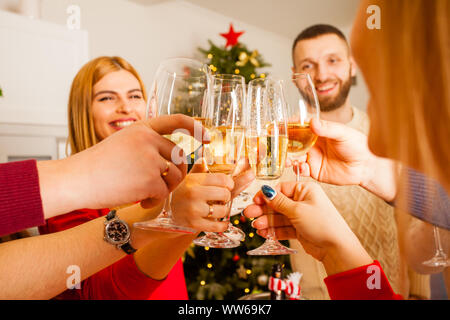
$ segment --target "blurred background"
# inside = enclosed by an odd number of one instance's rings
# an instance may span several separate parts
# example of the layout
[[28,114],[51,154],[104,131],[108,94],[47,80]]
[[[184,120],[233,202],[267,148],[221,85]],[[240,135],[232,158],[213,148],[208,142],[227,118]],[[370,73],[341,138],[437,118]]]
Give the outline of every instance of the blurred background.
[[[359,0],[232,0],[222,1],[198,0],[0,0],[0,162],[12,161],[34,158],[42,160],[64,158],[66,153],[67,121],[67,101],[72,79],[84,63],[98,56],[121,56],[130,62],[142,77],[148,90],[158,65],[163,59],[179,56],[204,59],[198,48],[209,48],[208,39],[220,47],[226,44],[220,33],[227,33],[231,22],[235,31],[246,32],[238,39],[251,51],[256,50],[270,66],[258,71],[289,79],[292,65],[291,52],[293,40],[302,29],[317,23],[324,23],[336,26],[348,36],[359,4]],[[350,91],[350,100],[355,107],[365,110],[368,97],[364,81],[358,72],[356,82]],[[442,282],[437,280],[432,298],[440,298]],[[241,258],[234,255],[236,266]]]
[[[148,90],[159,62],[166,58],[178,56],[201,58],[198,47],[209,48],[208,39],[220,46],[225,45],[225,39],[218,34],[228,32],[230,22],[236,31],[245,31],[238,40],[248,46],[249,50],[257,50],[271,66],[266,69],[272,75],[289,78],[291,71],[291,49],[293,40],[302,29],[315,23],[329,23],[341,28],[348,36],[359,0],[324,0],[304,1],[292,0],[274,1],[240,0],[218,1],[194,0],[183,1],[168,0],[0,0],[0,85],[3,95],[0,99],[0,162],[31,156],[54,159],[65,156],[66,116],[67,100],[71,82],[76,73],[85,62],[102,55],[118,55],[129,61],[141,75]],[[353,104],[365,110],[367,96],[363,81],[361,77],[350,93]],[[38,136],[51,136],[51,139],[37,139]],[[26,141],[20,138],[24,136],[29,136]]]

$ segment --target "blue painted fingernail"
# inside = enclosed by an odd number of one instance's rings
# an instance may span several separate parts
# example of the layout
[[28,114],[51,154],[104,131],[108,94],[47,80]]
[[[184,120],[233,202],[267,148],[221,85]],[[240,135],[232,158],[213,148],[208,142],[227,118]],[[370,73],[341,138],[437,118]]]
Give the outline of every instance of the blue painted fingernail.
[[276,196],[277,194],[275,190],[269,186],[267,185],[263,185],[261,188],[262,192],[266,198],[270,199],[268,200],[273,200]]

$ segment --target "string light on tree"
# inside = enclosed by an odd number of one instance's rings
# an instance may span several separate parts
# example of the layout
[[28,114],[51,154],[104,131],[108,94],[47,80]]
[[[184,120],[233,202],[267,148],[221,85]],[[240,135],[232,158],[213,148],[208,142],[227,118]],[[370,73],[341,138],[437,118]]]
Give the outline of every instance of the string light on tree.
[[[231,222],[243,231],[247,235],[241,246],[231,249],[219,249],[194,246],[185,256],[184,268],[187,287],[190,299],[201,300],[205,299],[216,300],[221,299],[234,300],[248,294],[267,292],[268,277],[274,263],[280,263],[289,264],[289,256],[248,256],[246,252],[259,246],[264,242],[263,238],[257,235],[250,223],[255,219],[247,219],[242,214],[231,218]],[[264,60],[260,50],[248,49],[243,40],[248,33],[230,24],[223,29],[227,30],[219,35],[218,39],[223,39],[223,43],[216,45],[210,39],[208,48],[198,48],[203,58],[204,62],[209,68],[213,74],[239,74],[245,78],[246,83],[254,79],[267,77],[270,65]]]

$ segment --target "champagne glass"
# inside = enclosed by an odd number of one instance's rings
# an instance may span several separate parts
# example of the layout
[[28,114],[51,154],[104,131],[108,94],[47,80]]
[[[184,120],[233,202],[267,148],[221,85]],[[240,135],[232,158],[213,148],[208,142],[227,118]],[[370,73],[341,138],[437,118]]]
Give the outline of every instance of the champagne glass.
[[437,226],[433,226],[433,230],[436,249],[435,255],[430,259],[422,263],[425,265],[429,267],[441,268],[441,267],[445,268],[450,266],[450,259],[448,259],[447,255],[444,251],[442,247],[441,241],[439,233],[439,230]]
[[296,181],[300,181],[299,168],[299,161],[316,142],[317,136],[310,130],[310,122],[312,118],[320,119],[320,107],[315,89],[309,74],[305,73],[295,73],[292,77],[292,81],[288,88],[288,104],[287,113],[288,121],[287,126],[289,142],[288,145],[288,157],[293,165],[297,167]]
[[[253,203],[253,196],[250,190],[249,191],[250,186],[248,186],[246,190],[241,191],[233,200],[230,216],[233,216],[237,214],[241,214],[244,209],[249,205]],[[242,148],[241,153],[241,157],[246,158],[245,151],[245,139]],[[245,129],[244,132],[245,134]]]
[[[240,158],[244,143],[243,116],[243,108],[245,101],[245,82],[243,76],[235,75],[218,74],[211,76],[211,83],[208,87],[208,98],[207,100],[205,126],[209,130],[210,143],[204,146],[203,155],[209,172],[214,173],[224,173],[228,175],[232,175]],[[240,245],[240,241],[244,239],[245,235],[240,229],[233,226],[229,223],[230,212],[226,219],[228,222],[228,227],[226,231],[222,233],[205,232],[204,236],[194,240],[195,245],[217,248],[232,248]],[[231,212],[232,201],[227,204]]]
[[[283,85],[282,81],[269,78],[264,79],[257,79],[250,81],[248,89],[247,100],[247,109],[248,115],[245,122],[246,126],[245,138],[246,146],[246,151],[250,165],[254,171],[256,179],[259,183],[274,186],[283,173],[287,153],[288,143],[286,104]],[[276,238],[273,227],[274,223],[274,211],[267,206],[265,206],[266,213],[268,217],[269,225],[269,232],[265,242],[259,247],[246,253],[250,255],[280,255],[297,253],[296,251],[282,245]]]
[[234,200],[233,205],[231,209],[231,214],[229,215],[233,216],[241,213],[246,207],[252,203],[252,196],[249,192],[245,191],[242,191]]
[[[209,74],[207,66],[198,61],[186,58],[173,58],[162,62],[157,70],[151,91],[148,100],[146,116],[148,118],[181,113],[191,116],[202,123],[202,114]],[[171,206],[172,193],[171,192],[165,201],[164,208],[158,217],[152,220],[134,223],[134,226],[138,228],[159,231],[192,234],[198,232],[191,228],[177,224],[173,219],[172,215]],[[190,135],[186,135],[184,131],[176,132],[165,136],[184,150],[186,154],[190,154],[194,148],[193,144],[194,140]],[[172,161],[177,162],[186,161],[185,156],[176,155],[172,154]],[[179,159],[174,159],[174,157],[179,157]]]

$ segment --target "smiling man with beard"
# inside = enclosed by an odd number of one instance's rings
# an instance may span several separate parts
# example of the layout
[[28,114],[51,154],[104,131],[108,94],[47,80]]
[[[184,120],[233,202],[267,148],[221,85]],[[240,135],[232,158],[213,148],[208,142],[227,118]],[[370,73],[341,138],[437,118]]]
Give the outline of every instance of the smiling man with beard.
[[[294,41],[292,49],[293,62],[292,73],[309,73],[314,84],[320,104],[321,118],[325,120],[343,123],[368,135],[369,119],[365,112],[353,106],[350,101],[349,94],[353,79],[356,75],[356,65],[351,55],[351,50],[343,33],[333,26],[320,24],[309,27],[301,32]],[[407,268],[406,262],[401,256],[397,240],[397,228],[394,209],[384,201],[359,186],[338,186],[320,183],[322,187],[371,256],[380,262],[395,292],[401,293],[405,297],[426,299],[430,297],[429,277],[416,274]],[[291,256],[291,262],[293,270],[303,273],[301,285],[303,295],[310,299],[330,299],[323,281],[326,275],[323,265],[312,258],[305,252],[297,240],[291,240],[291,247],[297,249],[299,253]],[[294,170],[285,170],[282,181],[291,181],[295,179]]]
[[350,53],[350,49],[343,33],[335,27],[327,25],[315,25],[306,29],[298,35],[294,42],[292,51],[293,61],[292,71],[295,73],[308,73],[311,77],[315,87],[319,101],[323,119],[345,123],[351,121],[353,117],[353,111],[349,99],[349,95],[352,79],[356,74],[356,65]]

